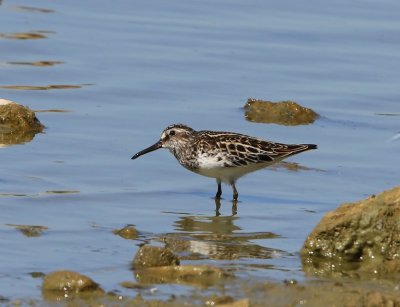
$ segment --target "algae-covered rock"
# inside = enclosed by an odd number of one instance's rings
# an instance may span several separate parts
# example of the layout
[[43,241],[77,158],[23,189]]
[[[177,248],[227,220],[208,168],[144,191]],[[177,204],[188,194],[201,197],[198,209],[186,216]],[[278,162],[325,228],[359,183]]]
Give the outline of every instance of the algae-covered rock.
[[23,130],[27,131],[29,130],[38,131],[42,131],[44,127],[43,126],[36,117],[34,112],[27,107],[21,105],[17,103],[4,99],[0,99],[0,125],[6,126],[2,128],[8,128],[12,132],[18,130]]
[[303,267],[306,272],[319,275],[368,275],[384,277],[392,277],[400,279],[400,186],[355,203],[344,204],[332,212],[327,213],[308,237],[301,251],[303,262]]
[[223,282],[228,278],[232,278],[232,274],[220,268],[207,265],[183,265],[181,266],[169,266],[145,268],[137,270],[135,270],[135,277],[139,282],[151,284],[155,283],[159,284],[170,283],[194,285],[204,287],[210,286]]
[[45,273],[36,271],[34,272],[30,272],[29,275],[33,278],[43,278],[47,275]]
[[311,109],[304,107],[293,101],[272,102],[249,98],[244,107],[245,111],[245,117],[248,121],[260,123],[271,123],[283,125],[305,125],[313,123],[319,116],[318,114]]
[[120,229],[117,229],[113,230],[113,233],[125,239],[129,239],[133,240],[137,238],[137,231],[135,227],[131,225],[128,225]]
[[168,266],[179,265],[180,261],[178,257],[172,251],[167,248],[145,245],[140,248],[134,258],[132,266],[135,268],[151,267]]
[[78,295],[82,294],[93,295],[103,294],[104,292],[99,286],[99,285],[90,278],[86,276],[76,272],[64,270],[60,270],[62,271],[57,271],[47,274],[44,279],[42,285],[42,291],[43,295],[46,299],[53,300],[57,300],[69,298]]
[[6,224],[6,226],[10,226],[13,227],[18,230],[23,234],[28,237],[38,237],[42,235],[43,231],[48,230],[48,228],[44,226],[36,225],[24,225],[10,224]]
[[37,118],[34,112],[27,107],[21,105],[11,101],[3,99],[0,99],[0,144],[6,145],[15,144],[19,144],[31,141],[37,132],[38,133],[43,131],[44,127]]
[[99,285],[90,278],[82,274],[72,271],[64,270],[49,273],[45,277],[42,286],[42,291],[52,291],[71,292],[76,293],[86,291],[91,291],[99,289]]

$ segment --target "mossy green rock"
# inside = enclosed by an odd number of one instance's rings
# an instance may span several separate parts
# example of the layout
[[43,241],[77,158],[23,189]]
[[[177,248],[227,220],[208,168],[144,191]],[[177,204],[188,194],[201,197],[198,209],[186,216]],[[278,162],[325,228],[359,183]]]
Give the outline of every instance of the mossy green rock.
[[304,107],[293,101],[289,101],[273,102],[250,98],[244,106],[245,112],[245,117],[248,121],[260,123],[272,123],[276,124],[293,126],[294,125],[305,125],[313,123],[319,116],[318,114],[311,109]]
[[44,127],[37,118],[34,112],[27,107],[21,105],[4,99],[0,99],[0,144],[6,145],[15,144],[19,144],[31,141],[37,132],[38,133],[43,131]]
[[21,130],[28,131],[43,131],[43,126],[37,118],[34,112],[29,108],[13,102],[4,104],[0,104],[0,125],[5,126],[11,131]]
[[392,276],[400,279],[400,227],[400,186],[358,202],[344,204],[332,212],[327,213],[308,237],[301,251],[303,262],[303,267],[306,272],[319,275],[370,275],[384,277]]
[[178,257],[172,251],[167,248],[145,245],[140,248],[135,256],[132,264],[135,269],[139,268],[154,267],[164,266],[179,265],[180,261]]
[[90,278],[86,276],[76,272],[64,270],[61,270],[50,273],[46,275],[43,281],[42,288],[43,291],[51,291],[67,293],[77,293],[82,292],[100,290],[99,285]]
[[120,229],[117,229],[113,230],[113,233],[125,239],[135,240],[137,238],[138,234],[138,233],[135,227],[131,225],[128,225]]
[[37,237],[41,236],[44,231],[48,230],[48,228],[44,226],[36,225],[24,225],[10,224],[6,224],[6,226],[10,226],[13,227],[18,230],[23,234],[28,237]]

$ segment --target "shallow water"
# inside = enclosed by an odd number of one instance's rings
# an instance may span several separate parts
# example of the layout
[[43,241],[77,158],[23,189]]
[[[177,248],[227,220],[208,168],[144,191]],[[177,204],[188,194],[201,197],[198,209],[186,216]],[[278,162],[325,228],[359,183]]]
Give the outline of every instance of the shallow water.
[[[382,114],[399,114],[400,23],[398,16],[400,5],[397,1],[363,2],[332,1],[300,3],[295,1],[253,1],[251,5],[236,1],[164,2],[119,1],[117,5],[106,1],[81,1],[78,6],[68,2],[36,1],[34,9],[30,1],[3,1],[0,6],[0,98],[14,100],[35,110],[65,110],[70,112],[41,112],[36,115],[47,128],[29,143],[1,148],[0,197],[1,295],[7,298],[40,298],[41,278],[32,278],[31,272],[48,272],[64,268],[87,274],[109,291],[114,290],[131,296],[135,293],[120,286],[119,282],[135,279],[128,267],[140,243],[151,241],[155,244],[167,234],[186,236],[200,260],[183,260],[237,269],[237,275],[244,279],[304,279],[298,252],[305,239],[324,213],[335,208],[341,202],[356,200],[399,184],[399,117]],[[232,216],[230,187],[225,186],[219,217],[215,217],[215,181],[192,174],[181,167],[167,151],[158,151],[134,161],[130,160],[132,154],[154,143],[167,124],[183,122],[197,129],[235,131],[281,142],[318,144],[319,149],[288,159],[310,169],[292,172],[283,167],[259,171],[240,180],[237,185],[240,195],[237,214]],[[291,127],[251,123],[245,120],[243,106],[249,97],[275,101],[291,99],[318,112],[322,117],[312,125]],[[135,224],[141,235],[137,241],[124,240],[111,232],[127,224]],[[192,291],[189,286],[161,285],[153,296],[163,298]],[[48,226],[39,237],[28,237],[7,224]]]

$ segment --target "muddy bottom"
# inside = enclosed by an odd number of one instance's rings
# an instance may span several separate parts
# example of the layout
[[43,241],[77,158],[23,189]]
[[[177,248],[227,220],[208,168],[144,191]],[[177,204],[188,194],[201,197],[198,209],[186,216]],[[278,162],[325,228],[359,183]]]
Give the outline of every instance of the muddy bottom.
[[[150,234],[131,225],[109,231],[114,236],[123,239],[127,242],[135,242],[142,246],[136,253],[131,261],[129,278],[119,281],[120,289],[108,290],[99,282],[87,274],[62,269],[46,274],[39,272],[31,272],[31,277],[41,281],[42,298],[28,299],[12,299],[5,296],[0,297],[0,302],[9,304],[52,305],[62,302],[73,305],[106,305],[173,306],[203,305],[234,306],[362,306],[398,306],[400,302],[400,288],[397,280],[347,277],[343,274],[340,278],[312,278],[301,280],[291,278],[278,281],[267,278],[253,278],[245,274],[252,268],[259,269],[263,259],[287,256],[287,252],[277,249],[260,247],[257,240],[272,240],[278,238],[276,234],[267,232],[243,233],[237,234],[229,231],[228,223],[223,223],[225,232],[214,221],[225,217],[208,218],[203,220],[187,217],[180,220],[180,226],[188,231],[184,233]],[[20,231],[28,227],[30,229],[39,226],[9,225]],[[238,265],[242,259],[255,259],[252,264]],[[185,288],[185,292],[164,289],[180,289],[175,287]]]
[[224,284],[206,291],[193,287],[190,294],[184,296],[171,294],[167,299],[157,299],[158,284],[143,284],[139,282],[121,282],[121,285],[130,290],[133,295],[123,295],[113,291],[107,292],[94,288],[90,291],[85,291],[78,293],[66,293],[43,290],[43,299],[26,301],[22,300],[9,300],[5,297],[0,297],[1,303],[39,305],[51,305],[62,302],[74,305],[109,306],[107,305],[172,306],[204,305],[213,306],[296,306],[300,305],[309,306],[400,306],[400,289],[395,283],[380,281],[372,281],[366,282],[343,279],[332,280],[322,279],[315,280],[304,283],[300,283],[295,280],[286,280],[282,282],[255,282],[240,280],[233,282],[229,277]]

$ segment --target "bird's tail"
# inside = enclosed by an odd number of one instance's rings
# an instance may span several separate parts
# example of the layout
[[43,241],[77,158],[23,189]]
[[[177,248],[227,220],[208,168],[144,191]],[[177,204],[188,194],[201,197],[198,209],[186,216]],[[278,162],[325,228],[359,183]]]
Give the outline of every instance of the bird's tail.
[[313,144],[295,144],[289,146],[288,155],[287,153],[286,157],[298,154],[305,151],[317,149],[317,145]]

